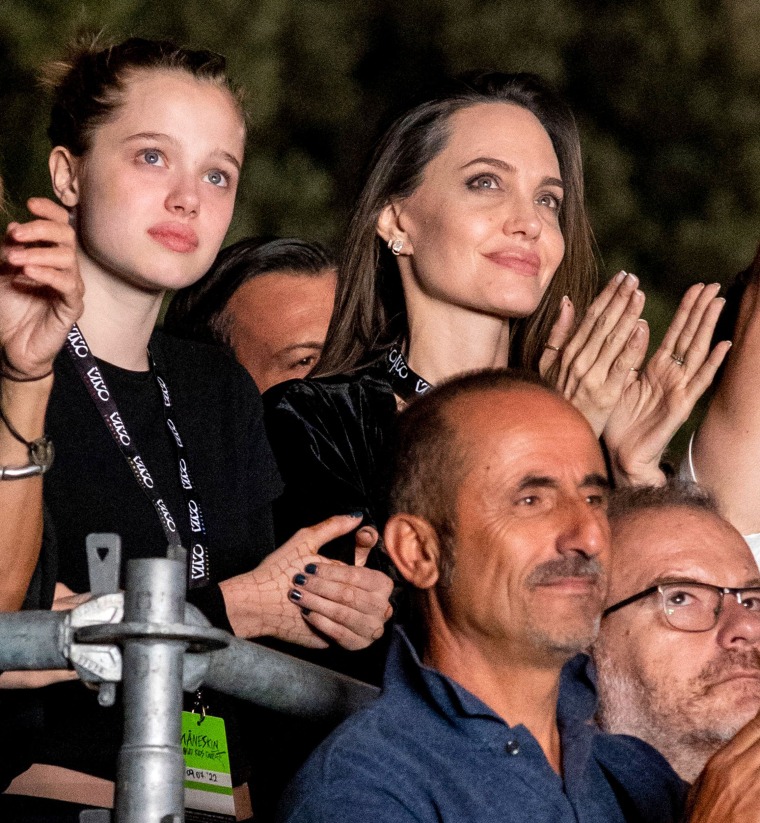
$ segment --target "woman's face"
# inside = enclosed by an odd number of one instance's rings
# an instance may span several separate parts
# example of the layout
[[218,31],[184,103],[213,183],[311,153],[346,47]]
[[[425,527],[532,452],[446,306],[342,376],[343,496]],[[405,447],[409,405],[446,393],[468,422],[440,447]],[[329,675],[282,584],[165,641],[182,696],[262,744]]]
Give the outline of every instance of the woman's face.
[[74,158],[73,199],[81,245],[83,275],[93,266],[148,291],[182,288],[198,279],[210,266],[221,245],[231,220],[244,145],[244,125],[230,93],[209,82],[200,81],[181,71],[147,70],[134,72],[127,80],[123,98],[112,119],[95,129],[88,152],[81,158]]
[[538,305],[564,255],[564,242],[558,218],[564,192],[558,161],[549,136],[537,118],[530,111],[513,104],[497,102],[477,104],[454,113],[448,121],[449,138],[444,149],[426,166],[421,184],[410,197],[387,207],[379,223],[381,231],[391,209],[396,223],[391,235],[405,240],[399,261],[407,300],[441,302],[500,317],[520,317],[530,315]]

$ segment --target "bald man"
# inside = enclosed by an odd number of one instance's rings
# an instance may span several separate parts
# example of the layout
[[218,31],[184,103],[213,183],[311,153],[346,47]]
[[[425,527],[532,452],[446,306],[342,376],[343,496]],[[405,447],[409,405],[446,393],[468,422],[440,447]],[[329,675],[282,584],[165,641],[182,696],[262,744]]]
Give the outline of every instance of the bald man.
[[760,577],[750,550],[738,531],[719,514],[711,498],[694,486],[679,483],[669,487],[631,490],[612,500],[609,514],[612,531],[612,558],[609,590],[601,628],[593,653],[598,671],[600,698],[599,720],[606,731],[636,735],[658,749],[685,780],[693,782],[709,758],[756,715],[760,706]]

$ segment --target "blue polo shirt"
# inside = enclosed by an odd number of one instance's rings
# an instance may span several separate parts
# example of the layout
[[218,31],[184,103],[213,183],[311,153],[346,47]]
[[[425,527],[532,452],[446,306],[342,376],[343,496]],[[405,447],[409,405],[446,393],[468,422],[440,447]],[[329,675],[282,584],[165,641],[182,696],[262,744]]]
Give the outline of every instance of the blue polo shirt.
[[555,773],[533,735],[522,725],[510,726],[481,701],[444,674],[422,664],[407,637],[398,629],[388,659],[382,695],[372,704],[347,720],[314,752],[285,795],[281,818],[291,823],[333,823],[381,821],[385,823],[467,823],[526,823],[675,823],[681,819],[686,787],[660,754],[637,738],[601,733],[593,723],[595,700],[593,685],[587,680],[584,656],[572,660],[563,670],[557,716],[561,739],[564,778]]

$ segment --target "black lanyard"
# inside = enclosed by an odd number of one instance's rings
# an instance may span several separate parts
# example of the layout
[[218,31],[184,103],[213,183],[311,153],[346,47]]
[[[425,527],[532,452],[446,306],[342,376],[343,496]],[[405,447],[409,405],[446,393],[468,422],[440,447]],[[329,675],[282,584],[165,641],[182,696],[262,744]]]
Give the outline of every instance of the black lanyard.
[[388,351],[385,360],[385,366],[391,386],[395,394],[403,399],[407,403],[430,390],[433,387],[410,368],[401,350],[401,344],[393,345]]
[[[133,473],[139,485],[155,509],[169,546],[177,546],[181,544],[175,521],[163,499],[155,488],[154,480],[128,432],[112,396],[99,369],[96,361],[79,329],[75,323],[68,335],[66,346],[75,368],[119,449]],[[150,349],[148,353],[151,371],[162,394],[165,424],[170,433],[178,463],[179,476],[185,499],[193,542],[188,561],[189,565],[188,584],[190,588],[198,588],[209,583],[209,561],[205,523],[200,505],[195,498],[195,492],[188,469],[185,445],[171,416],[172,403],[170,394],[166,383],[160,374]]]

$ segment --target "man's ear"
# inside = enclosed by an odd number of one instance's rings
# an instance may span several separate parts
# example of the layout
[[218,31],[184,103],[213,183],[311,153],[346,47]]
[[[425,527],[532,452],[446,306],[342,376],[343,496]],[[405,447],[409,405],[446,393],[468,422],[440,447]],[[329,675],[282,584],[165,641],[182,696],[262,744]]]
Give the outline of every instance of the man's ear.
[[399,255],[406,255],[413,254],[413,248],[407,232],[402,229],[400,218],[403,203],[396,201],[387,204],[382,210],[378,218],[376,227],[377,233],[387,244],[397,244],[393,252]]
[[79,198],[79,183],[78,176],[82,159],[74,157],[68,149],[62,146],[57,146],[51,152],[49,159],[49,167],[53,189],[60,202],[65,206],[72,208],[78,204]]
[[410,584],[419,589],[430,589],[438,582],[439,576],[440,546],[437,536],[431,524],[422,517],[401,513],[392,516],[385,527],[384,540],[386,550],[400,573]]

